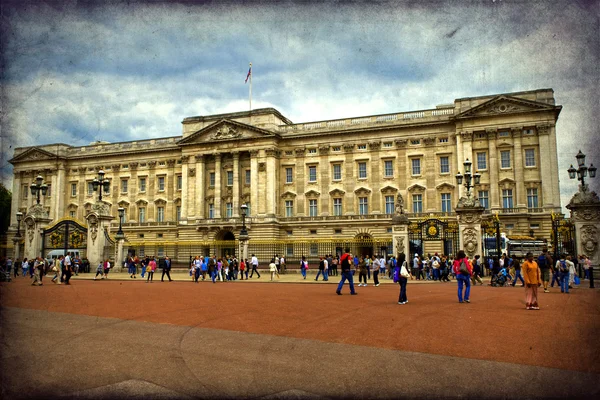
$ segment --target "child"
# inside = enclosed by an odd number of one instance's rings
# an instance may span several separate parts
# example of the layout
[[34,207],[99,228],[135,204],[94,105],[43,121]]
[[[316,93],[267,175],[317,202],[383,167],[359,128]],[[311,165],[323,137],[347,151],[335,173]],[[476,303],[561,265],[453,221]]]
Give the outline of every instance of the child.
[[275,259],[274,258],[270,261],[272,262],[269,264],[269,268],[271,275],[271,279],[269,280],[273,281],[276,274],[279,279],[279,275],[277,271],[277,267],[275,263]]
[[100,262],[97,267],[96,276],[95,274],[94,280],[96,280],[98,275],[101,275],[101,279],[104,279],[103,273],[104,272],[103,265],[103,264],[104,263]]

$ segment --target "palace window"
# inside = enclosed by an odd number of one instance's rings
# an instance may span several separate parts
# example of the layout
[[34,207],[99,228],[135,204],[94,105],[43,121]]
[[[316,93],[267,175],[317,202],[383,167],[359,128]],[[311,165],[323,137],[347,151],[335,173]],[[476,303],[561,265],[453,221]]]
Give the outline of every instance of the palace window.
[[315,199],[310,199],[309,202],[309,216],[314,217],[315,217],[318,215],[317,204],[317,200]]
[[358,174],[359,179],[366,179],[367,177],[367,166],[366,162],[359,162],[358,165]]
[[503,208],[508,209],[512,209],[513,207],[513,193],[512,189],[504,189],[502,190]]
[[91,181],[89,182],[87,182],[87,194],[88,196],[92,196],[94,191],[93,189],[93,185]]
[[420,144],[420,140],[418,139],[414,140],[411,140],[411,145],[416,145]]
[[146,190],[146,178],[139,178],[139,191],[141,192],[145,192]]
[[391,148],[393,144],[392,142],[384,142],[383,145],[384,148]]
[[419,158],[413,158],[412,160],[411,158],[412,174],[413,175],[420,175],[421,173],[421,159]]
[[332,151],[337,152],[341,151],[341,147],[339,146],[334,146],[332,149]]
[[293,183],[293,169],[290,167],[286,167],[285,170],[286,179],[286,183]]
[[393,166],[393,161],[391,160],[385,160],[384,163],[384,176],[387,177],[393,177],[394,173]]
[[231,202],[227,202],[229,203],[226,203],[226,218],[232,218],[233,216],[233,205]]
[[386,195],[388,196],[385,196],[385,213],[388,214],[393,214],[395,205],[394,196],[390,195]]
[[146,208],[144,207],[140,207],[138,211],[139,211],[138,215],[138,219],[140,223],[144,223],[145,222]]
[[317,170],[316,166],[310,166],[308,167],[309,171],[308,177],[309,177],[308,181],[311,182],[316,182],[317,180]]
[[215,172],[210,172],[209,175],[209,187],[214,187],[215,185]]
[[511,167],[510,152],[509,150],[505,151],[502,151],[500,152],[501,156],[501,168],[509,168]]
[[181,206],[176,206],[176,221],[180,221],[181,219]]
[[128,180],[126,179],[122,179],[121,182],[121,193],[127,193],[128,191]]
[[413,194],[412,197],[413,209],[413,213],[422,213],[423,211],[422,194]]
[[366,144],[359,144],[357,147],[358,150],[365,150],[367,148]]
[[28,185],[23,185],[23,198],[25,199],[29,198],[28,197],[29,190],[30,190]]
[[209,219],[213,219],[214,217],[214,204],[209,204],[208,207],[208,217]]
[[359,197],[359,215],[367,215],[368,213],[368,198],[366,197]]
[[182,190],[182,175],[177,175],[176,186],[176,190]]
[[481,190],[479,191],[478,192],[478,198],[481,205],[483,207],[486,209],[488,209],[490,208],[489,203],[489,191],[485,190]]
[[47,190],[46,197],[50,197],[52,192],[51,190],[52,188],[51,184],[47,184]]
[[341,216],[342,214],[342,199],[340,198],[334,198],[333,201],[333,215],[336,216]]
[[[109,181],[109,183],[106,187],[106,189],[103,188],[103,194],[108,194],[106,195],[110,194],[111,186],[111,181]],[[93,191],[93,188],[92,189]]]
[[440,158],[440,172],[441,174],[448,173],[450,172],[449,163],[449,157],[447,156],[443,156],[441,157]]
[[294,245],[292,244],[287,244],[286,247],[286,254],[288,257],[292,257],[294,254]]
[[122,216],[120,219],[122,224],[126,223],[127,217],[127,208],[124,208],[123,218]]
[[159,166],[165,166],[166,165],[165,161],[160,161],[159,164]]
[[441,211],[446,213],[451,212],[452,207],[451,204],[451,194],[449,193],[442,193],[441,196]]
[[448,138],[440,138],[439,141],[439,143],[448,143]]
[[509,131],[500,131],[498,134],[499,137],[506,137],[510,136],[510,135]]
[[342,171],[341,164],[333,164],[333,180],[341,180],[342,178]]
[[76,196],[77,194],[77,185],[76,183],[72,183],[71,186],[71,196]]
[[476,156],[477,158],[477,170],[487,170],[487,154],[484,152],[478,152]]
[[159,178],[158,176],[158,190],[160,191],[164,191],[165,189],[165,178],[164,176],[160,176]]
[[525,152],[525,166],[528,167],[535,167],[536,163],[535,158],[535,150],[533,149],[526,149]]
[[245,170],[245,183],[246,185],[250,185],[251,181],[251,170]]
[[233,186],[233,171],[227,171],[227,186]]
[[75,218],[76,214],[76,212],[72,210],[68,212],[70,213],[69,214],[70,218]]
[[157,222],[164,222],[164,207],[160,206],[158,207],[157,208]]
[[308,153],[311,154],[315,154],[317,153],[317,149],[315,148],[310,148],[309,150],[308,148]]
[[285,216],[288,217],[292,217],[293,215],[293,200],[286,200],[285,203]]
[[311,243],[310,246],[310,256],[317,256],[319,255],[318,248],[318,244],[316,243]]
[[538,192],[537,188],[531,188],[527,189],[527,196],[528,208],[537,208],[538,206]]

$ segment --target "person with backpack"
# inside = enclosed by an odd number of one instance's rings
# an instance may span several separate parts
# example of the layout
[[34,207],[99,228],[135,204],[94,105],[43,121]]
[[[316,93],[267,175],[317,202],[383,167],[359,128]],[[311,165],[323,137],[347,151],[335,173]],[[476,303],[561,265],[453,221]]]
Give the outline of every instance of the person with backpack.
[[350,253],[350,249],[345,247],[345,251],[342,255],[340,260],[341,268],[341,279],[336,292],[337,295],[342,295],[341,291],[346,280],[348,281],[350,287],[351,295],[355,295],[357,294],[354,287],[353,278],[351,271],[351,264],[353,261],[352,255]]
[[456,277],[458,284],[458,297],[459,303],[463,303],[463,286],[465,286],[464,302],[470,303],[470,281],[472,273],[472,268],[470,263],[464,251],[463,250],[459,250],[453,264],[453,271],[456,275]]
[[550,256],[546,247],[544,247],[541,255],[537,259],[537,264],[540,270],[542,280],[544,289],[544,293],[549,293],[548,286],[550,279],[550,271],[553,267],[553,261],[551,256]]
[[537,297],[538,287],[541,286],[541,281],[542,277],[540,268],[534,259],[533,253],[529,252],[526,254],[527,259],[522,266],[523,276],[525,281],[526,305],[526,310],[540,310]]
[[408,271],[408,266],[406,260],[406,256],[404,253],[400,253],[397,258],[397,263],[393,273],[394,281],[400,285],[400,291],[399,295],[398,304],[403,305],[408,303],[406,289],[408,278],[412,278],[411,274]]
[[566,259],[566,255],[562,254],[556,264],[555,268],[559,275],[560,283],[561,293],[569,293],[569,287],[570,267]]
[[302,258],[300,262],[300,269],[304,280],[306,279],[306,275],[308,267],[305,256],[302,256]]

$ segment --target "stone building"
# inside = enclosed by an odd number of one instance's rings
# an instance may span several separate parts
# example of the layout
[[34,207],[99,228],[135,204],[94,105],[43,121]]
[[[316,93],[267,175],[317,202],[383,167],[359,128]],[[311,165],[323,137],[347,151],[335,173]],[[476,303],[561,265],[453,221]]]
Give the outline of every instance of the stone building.
[[[240,204],[249,206],[248,230],[252,241],[356,239],[391,241],[391,219],[401,194],[406,214],[412,220],[433,216],[455,220],[454,209],[465,189],[457,184],[455,176],[467,158],[473,162],[473,171],[481,173],[481,183],[473,189],[488,214],[498,212],[503,232],[549,238],[551,233],[551,212],[561,212],[555,125],[562,107],[555,104],[552,88],[529,91],[456,99],[453,104],[440,105],[433,109],[294,124],[273,108],[223,114],[184,118],[182,136],[114,143],[96,142],[86,146],[74,146],[60,143],[15,149],[11,233],[16,230],[16,210],[26,213],[35,201],[28,188],[37,175],[41,175],[50,188],[40,201],[53,221],[68,218],[83,221],[97,198],[91,183],[102,168],[110,182],[110,189],[103,197],[116,217],[118,208],[124,208],[123,228],[131,248],[153,246],[152,252],[166,252],[160,247],[178,244],[235,240],[241,227]],[[286,252],[295,257],[293,247]]]

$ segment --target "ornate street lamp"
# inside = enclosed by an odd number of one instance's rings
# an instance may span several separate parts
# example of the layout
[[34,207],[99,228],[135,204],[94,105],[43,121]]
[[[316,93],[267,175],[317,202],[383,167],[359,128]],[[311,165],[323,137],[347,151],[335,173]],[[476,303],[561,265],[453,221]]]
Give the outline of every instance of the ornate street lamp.
[[98,191],[99,195],[99,201],[102,201],[102,190],[104,189],[105,192],[108,192],[110,187],[110,181],[106,178],[105,177],[105,173],[102,169],[98,171],[98,178],[94,178],[92,182],[93,188],[94,191]]
[[464,185],[467,191],[467,197],[471,197],[471,188],[474,188],[475,185],[479,185],[481,176],[478,172],[472,175],[471,170],[472,162],[467,158],[463,164],[465,172],[464,176],[459,171],[455,176],[458,184],[461,185],[463,182],[463,177],[465,181]]
[[37,204],[40,204],[40,191],[43,196],[46,196],[48,187],[45,183],[41,183],[43,182],[43,178],[40,174],[36,178],[36,183],[32,183],[30,186],[31,193],[33,196],[37,196],[36,201],[37,199]]
[[595,178],[597,169],[591,163],[589,169],[585,164],[585,156],[580,149],[576,156],[578,167],[579,168],[575,169],[572,164],[567,171],[570,179],[575,179],[576,175],[578,180],[581,182],[580,189],[582,192],[586,192],[588,188],[585,183],[585,179],[589,173],[589,178]]
[[119,228],[115,236],[115,237],[117,240],[122,239],[124,238],[124,234],[122,230],[122,222],[124,217],[125,211],[125,209],[121,207],[119,209],[118,207],[119,221]]
[[17,223],[17,232],[15,236],[17,238],[21,238],[20,227],[21,222],[23,218],[23,213],[19,212],[16,213]]
[[249,235],[248,234],[245,223],[245,219],[247,215],[248,207],[245,203],[241,205],[240,210],[241,208],[242,224],[242,228],[240,232],[240,236],[242,237],[246,237]]

